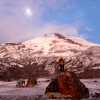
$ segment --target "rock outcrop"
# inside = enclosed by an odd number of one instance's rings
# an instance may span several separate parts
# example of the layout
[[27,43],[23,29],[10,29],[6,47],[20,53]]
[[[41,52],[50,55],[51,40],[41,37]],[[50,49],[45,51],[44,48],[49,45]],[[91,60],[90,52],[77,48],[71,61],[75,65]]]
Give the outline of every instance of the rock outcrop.
[[45,93],[46,94],[42,97],[47,98],[64,98],[79,99],[88,98],[89,96],[89,92],[88,88],[86,88],[84,84],[79,80],[75,73],[71,72],[68,72],[64,74],[59,76],[53,80],[51,82],[47,87]]
[[32,87],[36,85],[37,84],[37,80],[34,78],[28,78],[27,82],[26,87]]

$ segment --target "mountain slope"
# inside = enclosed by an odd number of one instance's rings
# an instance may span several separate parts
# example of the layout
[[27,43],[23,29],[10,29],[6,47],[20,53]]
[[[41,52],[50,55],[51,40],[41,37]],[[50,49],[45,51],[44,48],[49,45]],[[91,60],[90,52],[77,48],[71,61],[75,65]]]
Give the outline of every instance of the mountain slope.
[[90,43],[82,39],[79,40],[78,38],[74,38],[73,40],[69,38],[65,38],[65,37],[59,34],[55,33],[55,34],[52,35],[54,36],[49,36],[49,38],[47,34],[46,37],[40,37],[30,40],[27,41],[23,43],[26,47],[27,50],[31,49],[35,51],[32,51],[35,53],[32,53],[36,56],[39,56],[37,55],[42,56],[40,55],[45,56],[45,55],[47,56],[51,56],[55,55],[53,56],[65,55],[65,56],[69,55],[73,55],[73,54],[81,52],[92,46],[97,45],[97,44]]
[[55,34],[48,34],[43,37],[38,37],[27,41],[23,43],[17,43],[19,44],[13,43],[8,43],[1,45],[0,46],[0,79],[17,79],[21,77],[24,78],[26,78],[34,75],[34,76],[38,77],[45,76],[55,73],[59,73],[58,64],[58,60],[60,55],[62,55],[64,57],[65,63],[65,70],[69,70],[73,71],[77,73],[82,73],[86,71],[87,69],[91,70],[92,69],[99,69],[100,61],[99,62],[100,54],[100,45],[92,43],[80,38],[69,38],[57,33],[53,33]]

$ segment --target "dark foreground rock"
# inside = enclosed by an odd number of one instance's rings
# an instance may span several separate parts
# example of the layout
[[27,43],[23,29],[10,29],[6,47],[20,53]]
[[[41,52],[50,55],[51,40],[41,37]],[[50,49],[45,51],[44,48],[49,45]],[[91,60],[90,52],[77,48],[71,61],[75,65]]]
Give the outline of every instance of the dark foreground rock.
[[43,95],[43,98],[49,98],[53,99],[57,98],[61,99],[64,98],[79,99],[89,98],[89,92],[88,88],[86,88],[84,84],[79,80],[75,73],[71,72],[68,72],[64,74],[59,76],[53,80],[51,82],[46,88],[45,95]]

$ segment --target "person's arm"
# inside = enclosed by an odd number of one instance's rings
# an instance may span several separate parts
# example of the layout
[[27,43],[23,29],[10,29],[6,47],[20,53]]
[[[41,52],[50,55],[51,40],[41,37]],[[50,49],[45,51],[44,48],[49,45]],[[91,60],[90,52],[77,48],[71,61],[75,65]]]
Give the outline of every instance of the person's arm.
[[60,64],[60,58],[59,60],[59,66]]
[[63,62],[64,64],[64,59]]

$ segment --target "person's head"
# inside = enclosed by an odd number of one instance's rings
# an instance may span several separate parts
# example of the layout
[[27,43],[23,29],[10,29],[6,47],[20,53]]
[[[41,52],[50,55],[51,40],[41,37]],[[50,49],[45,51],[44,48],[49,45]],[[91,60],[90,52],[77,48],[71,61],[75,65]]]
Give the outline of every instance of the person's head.
[[63,59],[62,55],[61,57],[60,55],[60,59]]

